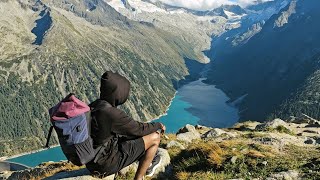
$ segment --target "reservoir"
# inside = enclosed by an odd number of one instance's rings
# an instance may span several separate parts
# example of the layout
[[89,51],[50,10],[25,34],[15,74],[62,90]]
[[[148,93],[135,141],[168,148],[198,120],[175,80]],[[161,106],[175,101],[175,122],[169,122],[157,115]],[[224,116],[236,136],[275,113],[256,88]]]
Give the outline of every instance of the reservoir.
[[[231,106],[226,103],[229,99],[224,93],[213,85],[209,85],[202,82],[205,79],[201,79],[189,83],[178,89],[177,93],[168,109],[167,113],[155,121],[165,124],[168,133],[174,133],[186,124],[191,124],[193,125],[198,124],[211,127],[216,127],[220,128],[225,127],[230,127],[238,121],[238,110],[234,107]],[[53,161],[58,161],[66,159],[59,146],[31,154],[25,155],[8,160],[11,161],[34,167],[35,166],[42,162]]]
[[178,129],[182,127],[186,124],[190,124],[194,125],[198,124],[211,127],[219,127],[217,128],[229,127],[235,124],[239,120],[238,112],[237,108],[231,106],[226,103],[229,99],[224,92],[217,88],[213,85],[209,85],[202,82],[205,79],[203,78],[185,85],[183,87],[179,88],[167,112],[167,114],[159,118],[156,122],[162,122],[166,127],[168,133],[175,133]]

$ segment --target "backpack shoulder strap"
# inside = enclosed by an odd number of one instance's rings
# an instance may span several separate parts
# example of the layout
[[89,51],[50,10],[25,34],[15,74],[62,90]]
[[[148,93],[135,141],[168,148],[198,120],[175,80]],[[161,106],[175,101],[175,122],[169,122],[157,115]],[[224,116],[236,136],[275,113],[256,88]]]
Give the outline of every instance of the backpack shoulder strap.
[[90,136],[91,134],[91,123],[92,119],[91,115],[91,111],[89,111],[85,113],[86,117],[87,124],[88,128],[88,132]]
[[51,135],[53,130],[53,125],[51,125],[49,131],[47,138],[47,142],[46,143],[45,148],[49,148],[49,144]]

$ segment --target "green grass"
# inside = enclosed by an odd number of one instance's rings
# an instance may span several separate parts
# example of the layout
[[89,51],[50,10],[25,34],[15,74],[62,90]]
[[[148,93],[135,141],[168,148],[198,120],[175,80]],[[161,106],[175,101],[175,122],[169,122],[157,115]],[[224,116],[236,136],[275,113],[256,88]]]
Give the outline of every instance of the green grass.
[[[199,179],[213,179],[242,178],[246,179],[259,178],[265,178],[274,173],[291,170],[296,170],[308,173],[310,169],[314,172],[310,175],[306,175],[306,178],[315,177],[320,178],[319,172],[320,164],[319,159],[313,160],[320,157],[320,152],[314,147],[300,147],[292,145],[284,147],[281,153],[272,146],[253,143],[248,139],[244,138],[238,138],[240,139],[228,140],[218,143],[211,140],[206,142],[202,140],[191,144],[188,148],[184,150],[172,157],[173,170],[175,179],[195,179],[198,177],[202,177]],[[231,157],[237,157],[236,162],[231,162]]]
[[295,135],[296,134],[292,132],[292,131],[285,127],[281,125],[277,126],[276,128],[272,128],[270,127],[267,129],[265,130],[271,132],[276,132],[283,133],[291,135]]

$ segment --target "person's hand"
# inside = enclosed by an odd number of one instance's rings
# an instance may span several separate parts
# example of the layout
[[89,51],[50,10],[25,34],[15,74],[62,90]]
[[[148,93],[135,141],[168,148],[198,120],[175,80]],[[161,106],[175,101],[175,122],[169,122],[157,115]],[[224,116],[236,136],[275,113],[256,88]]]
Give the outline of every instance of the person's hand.
[[166,130],[165,124],[164,126],[162,123],[160,123],[162,132],[160,133],[164,133]]

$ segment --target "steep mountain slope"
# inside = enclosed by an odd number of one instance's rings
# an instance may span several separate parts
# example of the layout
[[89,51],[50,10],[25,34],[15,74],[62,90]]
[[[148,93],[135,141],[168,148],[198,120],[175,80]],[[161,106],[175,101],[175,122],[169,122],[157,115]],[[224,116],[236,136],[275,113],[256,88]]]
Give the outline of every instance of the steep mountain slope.
[[[293,1],[278,14],[274,15],[255,33],[250,38],[243,41],[235,46],[229,44],[223,52],[219,51],[211,52],[211,56],[217,60],[211,65],[210,81],[216,83],[234,99],[246,95],[244,99],[240,104],[241,116],[242,119],[262,120],[266,117],[274,115],[286,118],[290,115],[298,115],[302,113],[308,114],[316,118],[320,118],[319,107],[319,80],[318,75],[320,51],[320,37],[318,32],[320,27],[319,19],[320,14],[316,7],[319,7],[320,2],[316,0],[301,0],[297,1]],[[278,110],[280,103],[282,108]]]
[[[226,28],[228,20],[224,17],[217,13],[205,14],[205,12],[200,12],[178,7],[173,7],[169,5],[163,3],[159,1],[139,0],[128,0],[124,3],[120,0],[106,0],[107,3],[120,13],[125,16],[132,20],[151,25],[151,24],[159,28],[169,32],[174,35],[183,39],[192,45],[194,50],[201,58],[203,62],[209,62],[209,59],[201,52],[210,48],[211,35],[218,35],[224,32]],[[131,8],[126,8],[125,4],[129,4]],[[230,25],[229,30],[235,27]]]
[[49,126],[47,109],[55,104],[61,98],[69,92],[75,92],[80,99],[89,102],[98,97],[99,91],[99,77],[106,70],[117,71],[127,77],[132,83],[132,89],[129,101],[122,108],[129,112],[133,117],[139,120],[148,120],[164,112],[175,91],[171,80],[179,80],[189,73],[182,58],[199,59],[191,45],[184,40],[158,28],[132,21],[118,13],[105,2],[98,0],[87,0],[83,1],[69,0],[60,0],[29,1],[12,0],[8,1],[0,1],[0,84],[0,155],[12,154],[38,148],[43,144]]

